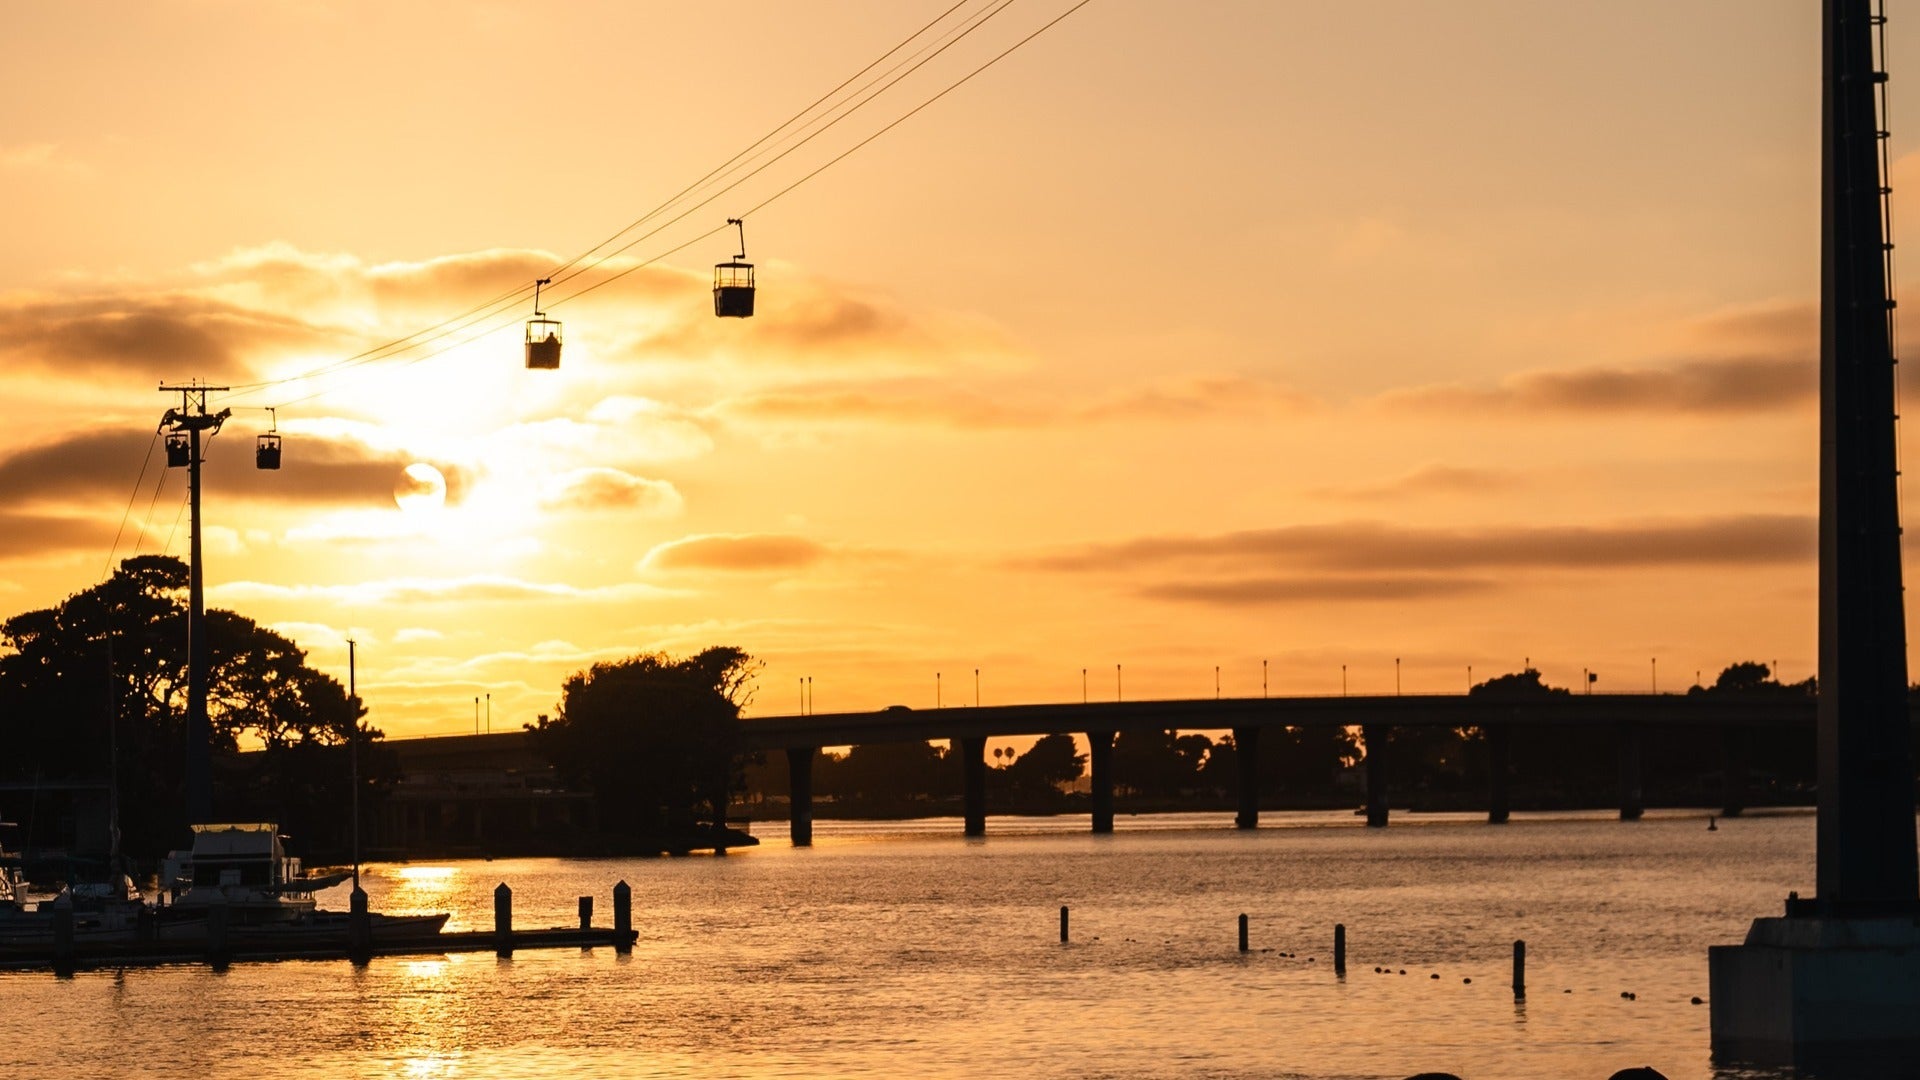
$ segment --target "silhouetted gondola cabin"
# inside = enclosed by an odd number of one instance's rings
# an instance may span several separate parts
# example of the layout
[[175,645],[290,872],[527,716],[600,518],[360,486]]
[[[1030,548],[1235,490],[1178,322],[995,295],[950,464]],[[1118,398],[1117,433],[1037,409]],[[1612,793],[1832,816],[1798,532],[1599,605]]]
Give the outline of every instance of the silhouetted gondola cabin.
[[562,343],[560,322],[541,316],[528,321],[526,325],[526,357],[525,366],[529,369],[555,369],[559,368]]
[[713,294],[715,315],[719,317],[751,317],[754,312],[755,289],[753,264],[745,261],[744,228],[742,219],[728,219],[728,223],[736,225],[740,229],[741,251],[733,260],[715,265]]
[[167,434],[165,442],[166,458],[168,468],[189,466],[191,462],[191,436],[187,432],[178,431]]
[[526,323],[526,343],[525,366],[529,369],[553,370],[559,368],[562,344],[561,322],[546,317],[541,309],[539,299],[541,287],[551,283],[551,279],[540,279],[536,284],[534,317]]
[[262,470],[279,470],[281,463],[281,436],[276,433],[269,433],[258,436],[256,451],[256,468]]

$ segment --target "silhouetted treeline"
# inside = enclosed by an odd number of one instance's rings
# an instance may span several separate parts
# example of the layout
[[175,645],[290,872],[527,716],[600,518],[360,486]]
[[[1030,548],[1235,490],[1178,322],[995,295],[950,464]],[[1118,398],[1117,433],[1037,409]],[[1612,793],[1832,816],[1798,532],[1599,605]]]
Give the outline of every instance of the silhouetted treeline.
[[[126,559],[109,580],[45,609],[22,613],[0,622],[0,780],[29,789],[0,791],[0,817],[20,825],[10,841],[26,846],[85,849],[88,854],[106,853],[108,781],[117,778],[123,851],[147,860],[187,844],[184,783],[187,674],[187,567],[178,559],[155,555]],[[276,820],[301,851],[345,850],[350,789],[346,737],[361,714],[338,681],[306,665],[305,654],[293,641],[229,610],[208,609],[209,712],[213,730],[215,814],[225,820]],[[384,758],[368,747],[360,770],[370,786],[380,783]]]

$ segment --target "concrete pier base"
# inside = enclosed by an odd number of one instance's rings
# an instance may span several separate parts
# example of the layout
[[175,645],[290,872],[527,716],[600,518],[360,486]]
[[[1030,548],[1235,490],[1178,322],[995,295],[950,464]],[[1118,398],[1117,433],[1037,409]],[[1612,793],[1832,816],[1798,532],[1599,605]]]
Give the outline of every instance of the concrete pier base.
[[1090,756],[1090,783],[1091,831],[1096,834],[1109,834],[1113,832],[1114,820],[1114,787],[1112,771],[1112,751],[1115,735],[1110,731],[1088,732]]
[[1383,725],[1362,725],[1362,741],[1364,748],[1365,801],[1366,825],[1371,828],[1383,828],[1387,826],[1389,817],[1387,787],[1388,728]]
[[1743,945],[1712,947],[1709,953],[1712,1046],[1716,1061],[1820,1066],[1895,1061],[1920,1053],[1920,916],[1880,918],[1785,917],[1756,919]]
[[1259,728],[1250,726],[1233,728],[1233,735],[1238,785],[1238,807],[1235,822],[1237,829],[1254,829],[1258,827],[1260,798],[1259,767]]
[[954,741],[959,750],[963,768],[964,835],[971,837],[984,836],[986,831],[986,792],[985,737],[964,737]]
[[812,798],[812,766],[818,749],[811,746],[787,747],[785,753],[789,770],[790,842],[793,847],[811,846],[813,821]]

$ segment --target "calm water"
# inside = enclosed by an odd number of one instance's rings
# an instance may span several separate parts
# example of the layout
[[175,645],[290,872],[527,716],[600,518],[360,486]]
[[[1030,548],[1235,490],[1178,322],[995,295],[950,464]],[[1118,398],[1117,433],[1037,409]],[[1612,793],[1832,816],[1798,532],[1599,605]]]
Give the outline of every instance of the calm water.
[[[1713,1064],[1708,1029],[1706,946],[1740,941],[1752,917],[1776,912],[1789,888],[1812,893],[1814,818],[1804,815],[1740,818],[1708,833],[1704,817],[1518,819],[1501,829],[1450,816],[1400,817],[1388,831],[1362,829],[1346,814],[1268,815],[1256,834],[1232,831],[1224,814],[1120,818],[1116,836],[1086,836],[1086,818],[990,819],[988,839],[963,840],[958,821],[818,824],[814,849],[787,848],[782,827],[759,826],[765,846],[727,856],[625,861],[533,860],[373,866],[365,880],[376,911],[453,910],[451,929],[490,928],[493,886],[511,883],[520,927],[572,924],[579,894],[596,895],[596,923],[610,923],[610,887],[623,878],[633,887],[639,944],[631,956],[569,950],[378,960],[360,971],[343,962],[235,966],[223,975],[192,967],[55,977],[0,973],[0,1073],[25,1076],[81,1069],[94,1075],[510,1077],[597,1076],[778,1077],[1404,1077],[1422,1070],[1450,1070],[1469,1080],[1605,1077],[1623,1066],[1652,1065],[1674,1080],[1776,1077]],[[1518,1007],[1507,988],[1512,940],[1529,942],[1529,998]],[[1331,931],[1337,921],[1349,927],[1348,977],[1331,975]],[[1254,953],[1238,954],[1236,917],[1250,914]],[[1058,943],[1059,905],[1072,906],[1073,943]],[[344,889],[322,896],[323,906],[346,908]]]

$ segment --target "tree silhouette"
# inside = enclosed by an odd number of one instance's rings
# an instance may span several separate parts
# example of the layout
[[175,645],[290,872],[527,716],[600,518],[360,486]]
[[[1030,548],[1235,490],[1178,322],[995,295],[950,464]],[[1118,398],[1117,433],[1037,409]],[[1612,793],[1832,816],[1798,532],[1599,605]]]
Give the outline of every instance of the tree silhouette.
[[1005,769],[1010,788],[1017,794],[1043,798],[1057,798],[1062,792],[1062,787],[1075,781],[1082,775],[1088,755],[1078,753],[1072,735],[1054,734],[1042,737],[1030,749],[1013,760]]
[[758,666],[744,651],[723,645],[680,660],[661,654],[642,654],[623,661],[597,664],[566,679],[558,714],[528,725],[535,746],[568,781],[586,786],[593,793],[602,824],[630,838],[676,838],[692,832],[700,822],[722,829],[731,797],[743,785],[743,758],[740,747],[739,713],[750,697],[749,683]]
[[[130,854],[157,854],[184,842],[184,721],[187,666],[186,565],[176,558],[151,554],[124,560],[110,579],[48,608],[12,616],[0,628],[0,747],[0,771],[17,779],[63,782],[92,782],[107,778],[110,740],[117,738],[124,842]],[[336,680],[307,666],[305,653],[291,640],[229,610],[208,610],[209,716],[216,753],[222,756],[215,806],[225,814],[270,817],[319,841],[341,830],[339,808],[347,803],[348,770],[341,750],[361,711]],[[242,763],[233,756],[242,747],[267,751]]]

